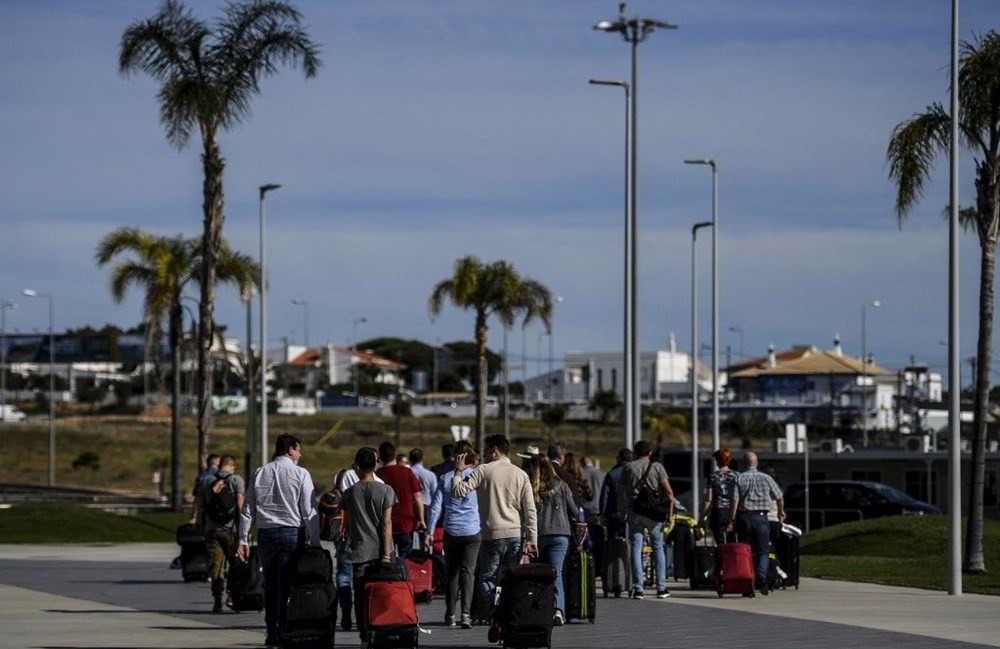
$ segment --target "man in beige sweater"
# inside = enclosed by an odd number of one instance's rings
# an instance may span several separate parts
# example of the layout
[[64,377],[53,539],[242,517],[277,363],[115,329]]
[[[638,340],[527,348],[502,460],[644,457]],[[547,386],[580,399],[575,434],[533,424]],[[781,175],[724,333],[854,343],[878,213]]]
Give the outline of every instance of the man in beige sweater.
[[496,587],[503,573],[519,563],[523,552],[530,555],[537,554],[537,516],[533,493],[527,474],[509,461],[510,443],[504,435],[490,435],[484,441],[484,461],[464,481],[460,475],[466,467],[464,454],[456,455],[455,474],[451,494],[453,498],[463,498],[473,491],[477,491],[480,513],[482,541],[479,558],[484,599],[492,609]]

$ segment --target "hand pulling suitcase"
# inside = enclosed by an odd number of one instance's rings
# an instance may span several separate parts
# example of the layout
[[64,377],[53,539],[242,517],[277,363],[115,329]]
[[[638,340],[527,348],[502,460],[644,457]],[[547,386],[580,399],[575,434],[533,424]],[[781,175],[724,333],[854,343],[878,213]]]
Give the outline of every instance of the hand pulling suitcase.
[[605,547],[605,564],[602,579],[602,589],[605,597],[612,593],[615,597],[620,597],[622,593],[629,593],[631,587],[630,560],[629,546],[626,538],[614,537],[608,540]]
[[406,572],[413,587],[416,602],[428,603],[432,602],[435,589],[434,580],[434,562],[431,555],[424,551],[414,550],[405,558]]
[[709,536],[705,535],[701,540],[695,542],[691,550],[689,584],[691,590],[716,590],[716,568],[715,564],[717,551],[714,543]]
[[336,622],[337,603],[336,590],[332,582],[332,559],[328,551],[319,547],[307,547],[296,557],[292,569],[291,583],[285,610],[285,617],[281,632],[284,647],[317,647],[325,649],[333,647]]
[[720,599],[725,594],[739,594],[750,597],[755,597],[755,573],[751,545],[744,543],[724,543],[717,546],[716,565],[717,573],[716,590]]
[[500,628],[500,635],[503,646],[518,649],[538,647],[551,647],[551,636],[555,611],[555,570],[550,566],[542,564],[521,564],[508,571],[501,580],[499,604],[496,614],[496,622]]
[[226,582],[230,608],[236,612],[248,610],[261,611],[264,605],[263,574],[259,556],[256,547],[251,547],[247,561],[245,562],[235,556],[230,559]]
[[586,620],[593,624],[596,617],[596,586],[595,561],[591,553],[574,549],[569,552],[563,570],[564,581],[565,603],[566,609],[564,613],[567,620],[575,619]]
[[373,581],[365,584],[364,590],[365,628],[364,632],[368,649],[417,648],[419,635],[418,617],[415,605],[413,584],[409,581]]

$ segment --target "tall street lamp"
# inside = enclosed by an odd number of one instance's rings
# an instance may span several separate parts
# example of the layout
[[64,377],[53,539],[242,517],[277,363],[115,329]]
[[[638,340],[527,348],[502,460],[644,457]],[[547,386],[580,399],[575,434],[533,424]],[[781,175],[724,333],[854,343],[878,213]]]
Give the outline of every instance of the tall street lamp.
[[259,251],[261,275],[260,290],[260,355],[261,377],[260,385],[261,429],[261,465],[267,463],[268,452],[268,409],[266,371],[267,363],[267,333],[266,298],[267,284],[265,246],[266,239],[265,220],[265,197],[268,192],[279,189],[282,185],[274,183],[269,183],[259,186]]
[[54,399],[55,395],[54,384],[54,349],[55,345],[54,336],[54,299],[51,294],[41,293],[30,288],[23,290],[23,295],[27,297],[44,298],[48,300],[49,340],[49,393],[48,397],[49,413],[49,449],[48,486],[55,486],[55,462],[56,446],[54,412]]
[[629,111],[631,127],[629,131],[629,167],[630,221],[627,225],[626,249],[626,327],[625,354],[626,358],[624,399],[625,417],[630,423],[626,423],[625,444],[630,447],[641,437],[640,400],[637,393],[639,356],[637,345],[637,257],[638,203],[638,150],[637,145],[638,67],[637,56],[639,43],[644,42],[655,29],[676,29],[677,25],[652,19],[636,17],[629,19],[624,16],[625,4],[621,3],[619,7],[619,16],[613,21],[602,21],[593,26],[595,30],[620,34],[623,40],[631,44],[631,75]]
[[632,97],[630,83],[620,80],[590,79],[589,83],[593,85],[614,86],[620,87],[624,90],[626,103],[625,109],[624,200],[624,239],[625,245],[624,258],[623,357],[624,388],[623,393],[623,436],[625,445],[631,448],[635,439],[634,434],[632,412],[632,401],[634,390],[629,386],[632,376],[633,352],[633,318],[635,314],[633,307],[633,293],[631,289],[634,280],[633,247],[633,238],[632,186],[631,179],[632,169],[631,146],[632,120]]
[[699,229],[713,226],[713,222],[701,222],[695,224],[692,228],[691,316],[691,374],[692,408],[691,420],[692,424],[692,511],[695,516],[699,515],[698,501],[699,491],[699,405],[697,371],[697,355],[698,349],[697,326],[697,258],[696,245],[697,233]]
[[[548,363],[548,401],[549,406],[554,405],[554,369],[553,365],[554,353],[553,328],[551,324],[548,329],[549,344]],[[555,305],[564,302],[563,296],[557,296],[554,301]]]
[[[959,195],[958,191],[959,175],[958,149],[959,139],[959,0],[951,0],[950,98],[949,179],[949,234],[948,275],[949,279],[948,304],[949,403],[948,410],[948,465],[949,479],[948,502],[949,531],[948,535],[949,595],[961,595],[963,590],[961,566],[961,489],[960,408],[961,390],[959,348],[960,337],[959,298]],[[973,386],[975,383],[975,372],[973,372]]]
[[718,212],[718,169],[714,160],[708,159],[684,160],[685,164],[710,166],[712,176],[712,316],[712,370],[713,436],[713,448],[717,449],[721,446],[720,433],[719,388],[719,378],[718,303]]
[[867,397],[868,389],[868,382],[867,369],[868,361],[866,343],[866,312],[869,307],[874,308],[878,308],[881,303],[877,300],[861,304],[861,332],[862,354],[862,411],[861,415],[863,427],[863,445],[866,449],[869,445],[868,424],[868,401]]
[[302,306],[304,311],[303,334],[304,345],[307,349],[309,346],[309,305],[308,301],[302,298],[292,298],[291,302],[293,305]]
[[254,367],[252,347],[252,303],[253,291],[246,298],[246,365],[247,387],[246,446],[245,474],[248,481],[255,465],[253,460],[256,444],[256,421],[254,379]]
[[5,318],[6,310],[10,309],[12,310],[17,308],[17,304],[11,300],[0,299],[0,421],[5,421],[7,417],[6,414],[6,351],[5,328]]
[[368,317],[360,317],[352,321],[352,360],[354,379],[354,391],[356,399],[359,397],[359,383],[357,351],[357,328],[359,324],[368,323]]

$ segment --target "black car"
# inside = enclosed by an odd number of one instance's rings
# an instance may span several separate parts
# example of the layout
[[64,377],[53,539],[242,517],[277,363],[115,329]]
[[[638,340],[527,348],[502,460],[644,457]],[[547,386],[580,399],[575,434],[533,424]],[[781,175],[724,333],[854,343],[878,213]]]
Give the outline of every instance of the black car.
[[[895,515],[912,515],[941,514],[940,509],[928,503],[916,500],[904,492],[883,483],[864,481],[841,480],[837,481],[818,481],[809,483],[810,505],[810,530],[839,523]],[[786,513],[790,522],[801,523],[806,520],[805,503],[805,484],[795,484],[785,488],[784,495]]]

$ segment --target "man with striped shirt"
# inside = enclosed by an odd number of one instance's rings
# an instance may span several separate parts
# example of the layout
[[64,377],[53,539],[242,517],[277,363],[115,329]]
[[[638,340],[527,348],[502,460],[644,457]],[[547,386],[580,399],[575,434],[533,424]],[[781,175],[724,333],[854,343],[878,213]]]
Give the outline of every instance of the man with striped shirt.
[[757,587],[763,596],[768,594],[766,579],[769,566],[770,528],[768,513],[771,501],[776,501],[779,521],[784,523],[785,517],[783,495],[780,488],[772,477],[758,470],[758,459],[755,453],[747,451],[744,456],[744,471],[737,477],[736,504],[736,520],[730,520],[727,530],[731,532],[736,525],[739,539],[750,544],[754,555]]

